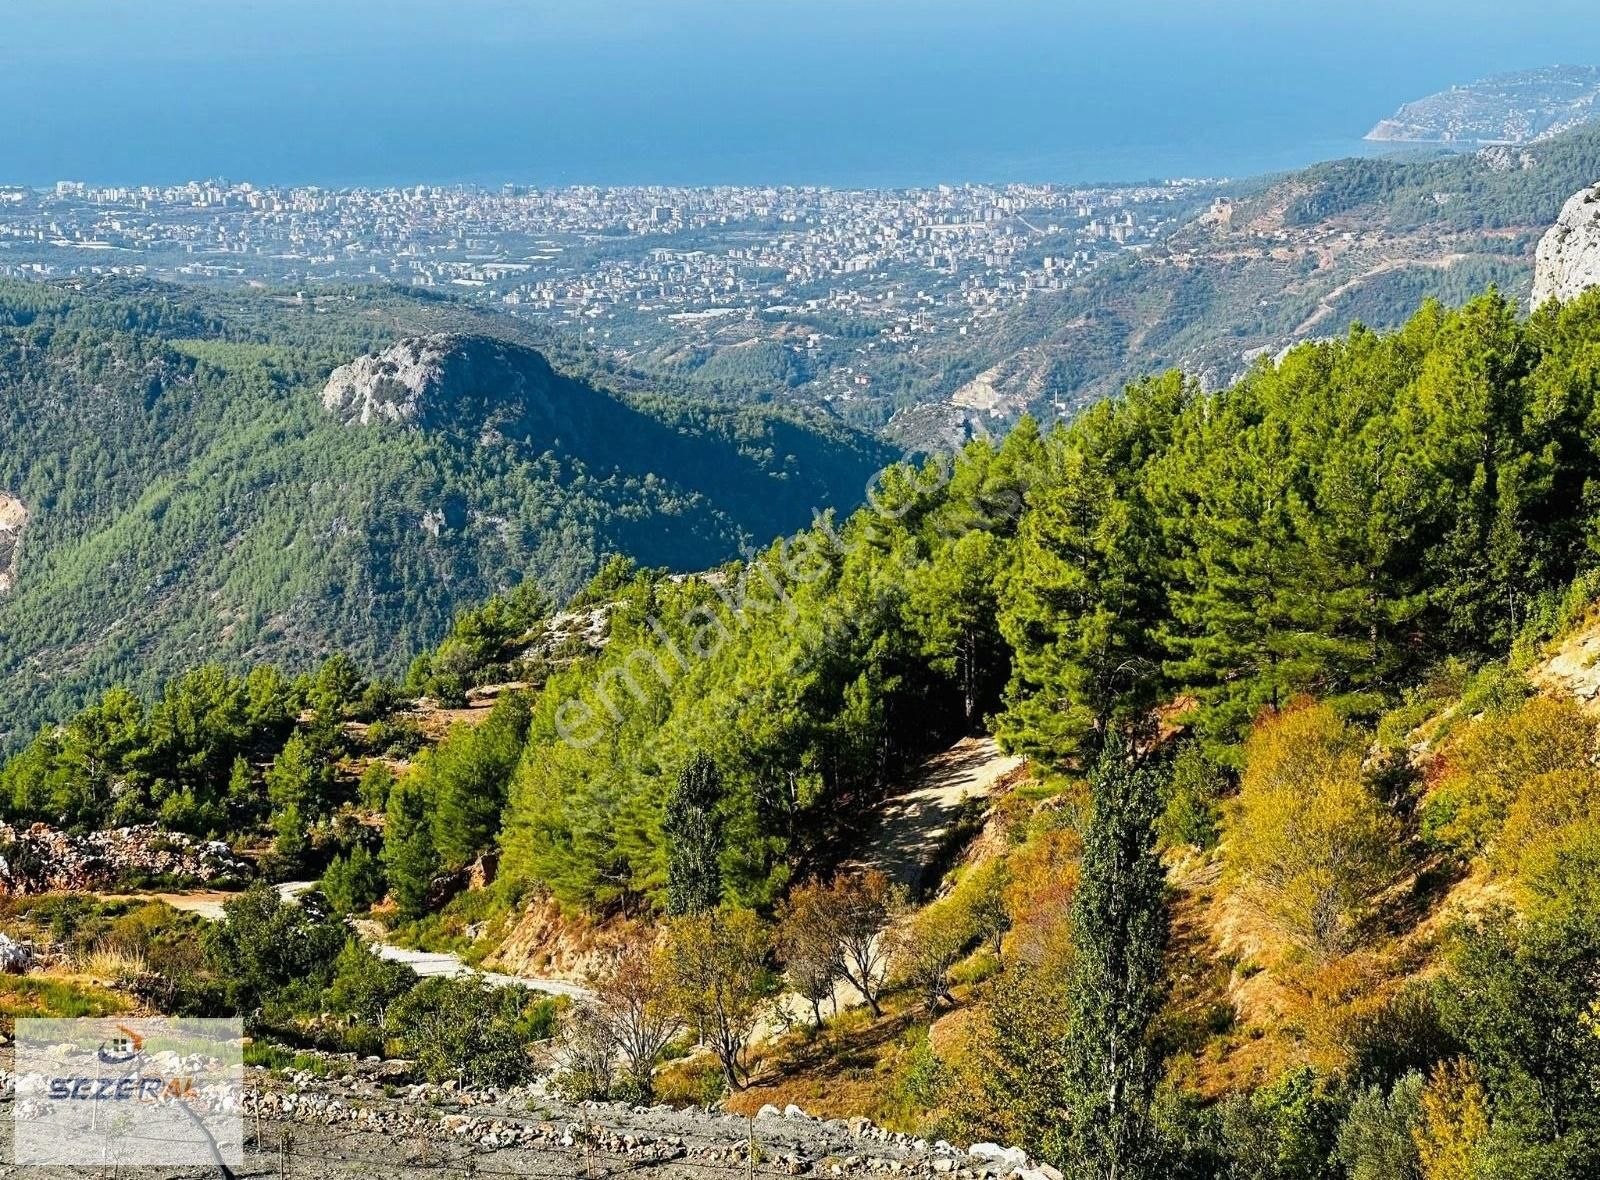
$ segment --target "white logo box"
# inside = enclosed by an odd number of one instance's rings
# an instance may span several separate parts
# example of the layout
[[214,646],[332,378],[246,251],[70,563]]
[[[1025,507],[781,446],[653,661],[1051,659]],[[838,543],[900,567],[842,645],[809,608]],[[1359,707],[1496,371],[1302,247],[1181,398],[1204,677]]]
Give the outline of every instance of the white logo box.
[[243,1033],[238,1019],[206,1019],[106,1017],[73,1019],[16,1019],[15,1096],[12,1106],[14,1163],[25,1165],[105,1166],[243,1165]]

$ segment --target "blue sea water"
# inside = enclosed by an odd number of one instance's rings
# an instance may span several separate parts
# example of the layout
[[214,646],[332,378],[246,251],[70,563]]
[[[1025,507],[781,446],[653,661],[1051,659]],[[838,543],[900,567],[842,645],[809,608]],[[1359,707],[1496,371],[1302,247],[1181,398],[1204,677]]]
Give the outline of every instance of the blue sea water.
[[334,185],[433,182],[908,185],[967,180],[1083,181],[1254,174],[1372,149],[1359,136],[1402,101],[1490,73],[1561,62],[1600,62],[1600,28],[1589,0],[1544,0],[1532,7],[1477,0],[1354,0],[1292,4],[1277,0],[1054,0],[204,0],[10,0],[0,8],[0,183],[171,182],[206,176]]

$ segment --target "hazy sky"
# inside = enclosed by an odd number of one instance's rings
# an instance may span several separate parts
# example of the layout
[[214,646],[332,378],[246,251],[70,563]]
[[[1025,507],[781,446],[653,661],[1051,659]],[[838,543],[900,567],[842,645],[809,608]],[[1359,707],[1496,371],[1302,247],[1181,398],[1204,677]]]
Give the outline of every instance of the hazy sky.
[[1300,144],[1353,139],[1402,100],[1491,72],[1562,62],[1600,64],[1600,25],[1591,0],[1545,0],[1533,6],[1461,0],[1326,3],[985,0],[522,0],[7,0],[0,13],[0,180],[172,180],[210,174],[333,183],[401,177],[612,181],[829,180],[850,176],[1029,174],[1219,159],[1234,164]]

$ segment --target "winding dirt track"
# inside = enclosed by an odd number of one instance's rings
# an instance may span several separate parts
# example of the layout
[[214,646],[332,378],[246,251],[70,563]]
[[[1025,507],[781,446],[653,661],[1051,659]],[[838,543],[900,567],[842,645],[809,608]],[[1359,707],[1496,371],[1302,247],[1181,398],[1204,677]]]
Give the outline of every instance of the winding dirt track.
[[[483,971],[468,965],[453,953],[419,951],[396,946],[384,941],[382,928],[375,922],[359,920],[351,925],[383,958],[408,964],[421,977],[473,975],[499,986],[521,986],[533,990],[580,1000],[592,996],[590,990],[570,980],[556,978],[521,976]],[[176,909],[198,914],[210,920],[222,920],[223,905],[238,894],[216,891],[132,895],[164,902]],[[281,897],[288,901],[316,886],[315,881],[284,882],[275,887]]]

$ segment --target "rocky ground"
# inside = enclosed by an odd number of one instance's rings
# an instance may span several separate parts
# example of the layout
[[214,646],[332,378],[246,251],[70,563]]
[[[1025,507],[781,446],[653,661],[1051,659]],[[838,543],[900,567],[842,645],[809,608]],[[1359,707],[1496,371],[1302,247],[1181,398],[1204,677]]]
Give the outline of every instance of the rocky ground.
[[113,889],[130,880],[166,880],[199,882],[246,881],[252,874],[252,868],[220,841],[202,841],[177,833],[164,832],[149,824],[72,835],[38,822],[24,829],[0,823],[0,895],[54,892],[93,892]]
[[[318,1180],[357,1176],[431,1176],[608,1177],[634,1174],[665,1178],[899,1175],[903,1176],[1061,1180],[1053,1168],[1031,1164],[1019,1150],[978,1144],[969,1151],[882,1130],[862,1119],[818,1121],[793,1106],[785,1113],[768,1106],[753,1120],[710,1110],[561,1102],[537,1087],[502,1091],[473,1091],[388,1080],[395,1064],[353,1063],[336,1079],[248,1070],[245,1122],[246,1159],[238,1175]],[[54,1170],[14,1165],[7,1147],[0,1176],[51,1177]],[[9,1121],[13,1084],[7,1075],[0,1105],[0,1120]],[[214,1176],[214,1170],[160,1169],[161,1176]]]

